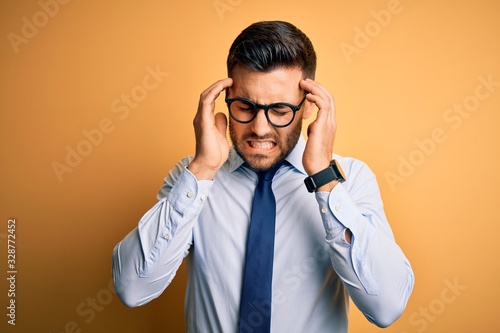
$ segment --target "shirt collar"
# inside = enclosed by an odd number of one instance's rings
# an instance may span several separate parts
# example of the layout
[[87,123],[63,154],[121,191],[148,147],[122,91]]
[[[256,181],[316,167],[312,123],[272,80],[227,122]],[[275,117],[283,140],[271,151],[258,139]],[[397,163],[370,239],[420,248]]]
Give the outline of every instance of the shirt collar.
[[305,149],[306,143],[306,142],[302,135],[300,135],[299,139],[295,147],[285,159],[287,161],[296,169],[302,173],[306,175],[306,173],[302,163],[303,154]]
[[228,172],[231,173],[238,169],[240,166],[244,164],[244,160],[239,156],[233,146],[229,151],[229,155],[228,159],[226,163],[226,167]]
[[[297,144],[290,153],[285,159],[288,162],[296,169],[301,173],[306,174],[305,170],[302,164],[302,159],[303,153],[305,149],[306,142],[302,135],[301,135],[298,140]],[[243,165],[244,163],[243,159],[239,156],[233,148],[230,148],[228,160],[226,163],[226,167],[228,172],[233,172]]]

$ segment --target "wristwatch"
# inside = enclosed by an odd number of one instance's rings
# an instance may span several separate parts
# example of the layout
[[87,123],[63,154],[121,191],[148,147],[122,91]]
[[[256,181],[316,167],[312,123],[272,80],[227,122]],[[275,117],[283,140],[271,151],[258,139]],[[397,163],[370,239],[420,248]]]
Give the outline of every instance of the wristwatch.
[[337,180],[340,182],[345,182],[345,176],[339,164],[336,160],[332,160],[329,167],[315,174],[304,179],[304,182],[308,191],[312,193],[312,192],[316,192],[318,188],[332,181]]

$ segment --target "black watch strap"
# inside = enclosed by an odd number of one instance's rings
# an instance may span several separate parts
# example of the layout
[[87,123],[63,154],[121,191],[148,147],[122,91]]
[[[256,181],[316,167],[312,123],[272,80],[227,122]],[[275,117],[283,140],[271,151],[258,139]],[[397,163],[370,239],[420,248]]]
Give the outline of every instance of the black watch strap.
[[335,160],[332,160],[330,166],[323,170],[315,174],[304,179],[304,182],[308,191],[312,193],[312,192],[316,192],[318,188],[332,181],[337,180],[340,182],[345,182],[345,177],[341,168]]

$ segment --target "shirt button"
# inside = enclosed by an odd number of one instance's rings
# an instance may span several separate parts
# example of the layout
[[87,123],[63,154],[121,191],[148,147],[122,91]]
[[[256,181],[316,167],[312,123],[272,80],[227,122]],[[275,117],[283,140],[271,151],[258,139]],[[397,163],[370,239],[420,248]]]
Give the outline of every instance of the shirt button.
[[202,195],[200,199],[202,200],[200,201],[205,201],[207,197],[206,195]]
[[334,206],[336,207],[334,207],[337,212],[343,211],[342,210],[342,205],[338,204],[336,205]]
[[325,214],[327,213],[327,208],[326,207],[322,207],[321,210],[322,213]]
[[194,194],[192,193],[194,192],[188,191],[187,192],[187,196],[188,198],[192,198]]
[[164,239],[169,240],[170,239],[170,235],[169,234],[165,234],[164,237]]

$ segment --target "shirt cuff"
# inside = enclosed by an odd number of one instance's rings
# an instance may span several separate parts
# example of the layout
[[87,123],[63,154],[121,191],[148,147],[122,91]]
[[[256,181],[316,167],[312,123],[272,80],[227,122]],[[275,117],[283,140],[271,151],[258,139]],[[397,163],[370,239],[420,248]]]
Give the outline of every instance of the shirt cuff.
[[359,213],[354,203],[344,186],[339,182],[332,190],[331,192],[316,192],[316,198],[319,205],[323,223],[329,240],[336,237],[347,228],[351,229],[353,226],[353,220],[355,220]]
[[207,199],[213,185],[214,181],[210,180],[206,180],[198,181],[194,175],[185,167],[179,178],[170,192],[167,199],[172,206],[182,217],[198,215]]

